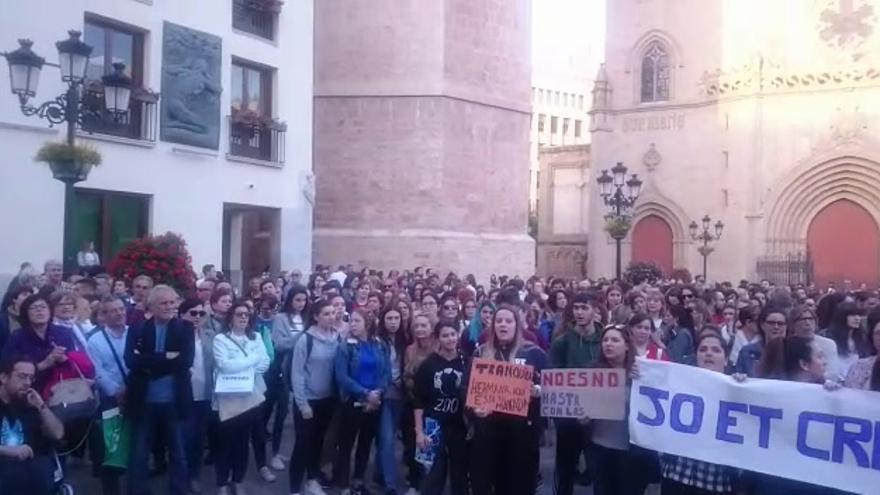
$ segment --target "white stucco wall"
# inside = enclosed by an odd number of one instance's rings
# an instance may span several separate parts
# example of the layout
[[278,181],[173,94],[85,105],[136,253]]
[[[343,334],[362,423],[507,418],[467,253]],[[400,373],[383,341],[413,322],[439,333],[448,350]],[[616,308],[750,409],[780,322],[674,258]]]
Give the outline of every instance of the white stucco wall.
[[[281,267],[307,269],[311,263],[312,207],[303,194],[311,170],[313,61],[313,3],[309,1],[286,2],[279,17],[276,41],[267,41],[232,29],[232,2],[213,0],[160,1],[134,0],[36,0],[25,2],[6,2],[0,15],[0,49],[10,51],[17,48],[17,38],[32,38],[35,51],[50,62],[58,62],[54,42],[65,38],[68,29],[83,30],[85,11],[146,29],[144,85],[161,93],[162,24],[165,20],[222,37],[222,70],[221,125],[219,150],[208,150],[159,141],[152,148],[111,142],[82,135],[77,139],[97,147],[105,160],[80,187],[151,195],[148,231],[152,233],[179,232],[187,240],[196,270],[204,263],[221,264],[223,203],[233,203],[279,208],[281,212]],[[31,161],[37,149],[45,140],[63,140],[63,130],[47,130],[47,123],[34,117],[27,118],[20,114],[17,98],[10,92],[5,60],[0,79],[0,212],[0,231],[5,239],[0,243],[0,278],[7,278],[25,259],[39,265],[48,258],[60,258],[63,227],[63,185],[52,178],[47,166]],[[227,160],[231,57],[235,56],[276,68],[273,116],[287,123],[285,164],[281,169]],[[57,68],[44,67],[35,104],[54,98],[64,90]]]

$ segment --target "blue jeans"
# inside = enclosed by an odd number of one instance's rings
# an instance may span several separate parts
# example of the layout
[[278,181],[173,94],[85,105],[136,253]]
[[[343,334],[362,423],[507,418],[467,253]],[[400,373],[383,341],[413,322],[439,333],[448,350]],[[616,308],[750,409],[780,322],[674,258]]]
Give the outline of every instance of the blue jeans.
[[398,486],[398,464],[395,458],[395,448],[396,434],[399,429],[403,403],[401,399],[384,399],[381,411],[379,433],[379,447],[378,458],[384,484],[387,490],[397,490]]
[[0,493],[7,495],[49,495],[53,493],[55,463],[53,457],[49,455],[38,455],[30,460],[19,461],[4,457],[0,457]]
[[185,423],[183,435],[188,469],[188,475],[190,480],[199,480],[203,463],[203,453],[205,442],[206,430],[212,410],[211,409],[211,401],[206,400],[204,401],[194,401],[189,416],[184,423]]
[[169,495],[185,495],[189,492],[187,465],[183,441],[182,422],[178,419],[175,404],[171,403],[152,404],[146,403],[134,421],[134,431],[128,471],[128,495],[150,495],[149,458],[157,431],[165,433],[165,441],[170,457],[168,477],[169,477]]

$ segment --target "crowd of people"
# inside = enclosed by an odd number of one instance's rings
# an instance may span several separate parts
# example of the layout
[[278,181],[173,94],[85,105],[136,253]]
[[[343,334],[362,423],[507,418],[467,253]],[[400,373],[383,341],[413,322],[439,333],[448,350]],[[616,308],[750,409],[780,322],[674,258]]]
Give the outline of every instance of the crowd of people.
[[[0,310],[0,494],[53,494],[69,459],[87,456],[105,495],[150,493],[151,474],[167,471],[169,494],[203,493],[201,468],[212,464],[218,494],[246,494],[243,483],[252,459],[262,481],[271,484],[286,470],[291,494],[324,495],[331,487],[351,495],[408,493],[466,495],[532,495],[541,484],[540,448],[546,441],[555,444],[554,494],[571,495],[576,484],[592,484],[595,495],[640,495],[658,483],[663,495],[721,494],[786,495],[841,493],[828,488],[648,450],[630,443],[627,422],[586,418],[549,420],[540,416],[538,373],[527,416],[519,417],[464,407],[472,357],[532,365],[536,371],[555,368],[621,368],[638,380],[636,357],[681,363],[732,375],[731,380],[768,379],[815,383],[817,395],[843,387],[880,391],[880,311],[878,293],[863,287],[776,286],[768,281],[713,284],[666,280],[607,281],[493,276],[484,286],[472,276],[440,275],[428,269],[382,271],[318,266],[306,279],[300,271],[255,277],[239,290],[208,264],[190,294],[141,276],[116,280],[98,267],[65,278],[60,262],[48,261],[41,273],[26,263],[7,288]],[[111,411],[120,411],[126,427],[112,439],[105,438]],[[108,462],[122,434],[129,434],[123,465]],[[280,448],[292,413],[294,446],[288,457]]]

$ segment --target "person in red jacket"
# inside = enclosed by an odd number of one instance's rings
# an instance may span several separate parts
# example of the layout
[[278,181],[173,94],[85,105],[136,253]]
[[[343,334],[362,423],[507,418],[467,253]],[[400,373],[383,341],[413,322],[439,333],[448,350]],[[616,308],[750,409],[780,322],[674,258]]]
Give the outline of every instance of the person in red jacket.
[[653,321],[646,313],[637,313],[631,317],[628,322],[628,326],[636,356],[643,357],[650,360],[656,360],[669,361],[671,360],[667,352],[656,343],[651,337],[654,332]]

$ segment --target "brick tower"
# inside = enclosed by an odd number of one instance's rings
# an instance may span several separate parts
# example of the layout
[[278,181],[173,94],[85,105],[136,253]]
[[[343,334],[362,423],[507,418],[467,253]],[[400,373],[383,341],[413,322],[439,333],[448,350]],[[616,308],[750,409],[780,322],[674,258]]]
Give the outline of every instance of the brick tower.
[[529,275],[534,272],[534,242],[527,234],[529,161],[530,89],[530,0],[446,0],[429,2],[390,0],[323,0],[315,3],[314,167],[316,179],[314,262],[327,264],[352,263],[383,269],[423,266],[474,274],[483,283],[490,273]]

